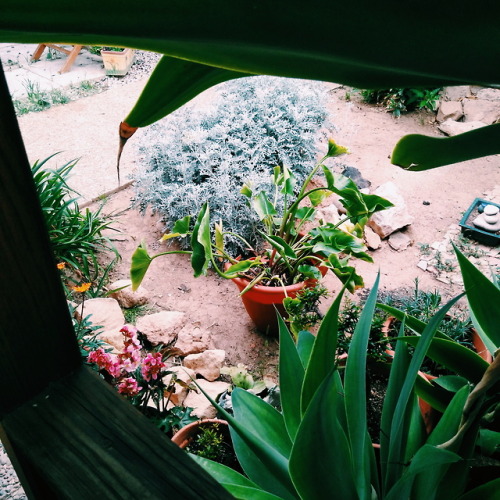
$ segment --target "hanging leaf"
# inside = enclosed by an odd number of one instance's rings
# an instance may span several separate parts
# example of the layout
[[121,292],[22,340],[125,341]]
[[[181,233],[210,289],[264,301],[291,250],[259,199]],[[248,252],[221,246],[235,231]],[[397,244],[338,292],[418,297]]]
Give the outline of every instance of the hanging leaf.
[[201,274],[205,275],[212,255],[210,235],[210,219],[208,203],[205,203],[201,209],[195,224],[191,239],[192,254],[191,258],[191,262],[194,272],[194,276],[198,278]]
[[132,256],[131,261],[130,276],[132,283],[132,290],[135,291],[140,285],[153,259],[149,256],[145,242],[143,241],[135,251]]

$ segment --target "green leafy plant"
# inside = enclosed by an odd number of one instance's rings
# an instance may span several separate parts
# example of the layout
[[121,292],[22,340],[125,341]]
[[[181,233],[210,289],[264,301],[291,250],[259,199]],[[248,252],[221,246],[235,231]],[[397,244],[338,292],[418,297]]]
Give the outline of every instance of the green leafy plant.
[[[215,225],[214,242],[211,238],[209,205],[205,204],[197,217],[192,230],[190,216],[185,217],[174,224],[172,232],[164,235],[163,240],[190,235],[192,251],[173,250],[150,256],[144,244],[139,245],[132,257],[131,274],[133,289],[138,287],[153,260],[162,255],[174,253],[190,253],[195,276],[205,274],[210,262],[219,276],[226,278],[243,277],[249,282],[242,294],[257,284],[272,286],[282,286],[322,277],[318,266],[330,269],[351,291],[363,285],[362,277],[353,272],[353,268],[347,264],[350,256],[371,262],[362,238],[364,226],[371,214],[393,205],[386,200],[375,195],[362,194],[352,180],[333,172],[322,163],[327,159],[345,153],[346,149],[329,140],[329,151],[312,170],[298,189],[294,191],[294,176],[287,167],[275,166],[272,180],[276,191],[272,202],[264,191],[256,192],[246,183],[241,191],[260,218],[264,229],[260,234],[269,247],[260,251],[243,239],[246,246],[255,256],[241,261],[225,252],[224,243],[225,232],[219,223]],[[304,224],[314,219],[315,209],[325,198],[334,193],[338,195],[346,210],[346,217],[337,224],[327,223],[314,228],[306,234],[300,234]],[[327,186],[310,188],[309,183],[321,168]],[[280,191],[284,198],[282,214],[278,212],[276,199]],[[221,259],[230,261],[225,270],[219,269]],[[311,206],[300,206],[307,199]],[[229,231],[230,235],[242,238]]]
[[[471,460],[474,453],[474,443],[485,420],[498,422],[500,367],[500,357],[496,358],[492,365],[476,364],[477,377],[472,385],[465,383],[454,393],[444,409],[444,416],[429,436],[424,430],[415,395],[418,370],[427,351],[436,343],[440,344],[441,336],[435,337],[439,324],[458,297],[446,304],[425,325],[411,357],[405,342],[398,339],[380,425],[380,452],[375,454],[367,430],[366,401],[366,351],[376,299],[378,279],[371,291],[353,335],[343,381],[332,362],[331,354],[336,350],[338,316],[342,293],[337,298],[324,319],[316,337],[302,331],[295,345],[284,323],[280,320],[280,385],[283,412],[279,412],[249,393],[240,389],[233,390],[234,417],[212,402],[229,422],[236,454],[247,477],[205,459],[193,457],[236,498],[315,498],[335,496],[343,499],[398,498],[426,499],[443,498],[495,498],[500,480],[495,479],[467,492]],[[469,264],[460,262],[470,305],[489,342],[498,341],[499,310],[487,315],[480,302],[484,292],[493,290],[479,271]],[[477,355],[450,340],[440,349],[450,363],[466,349],[468,358],[476,360]],[[489,303],[500,300],[500,290],[496,289]]]

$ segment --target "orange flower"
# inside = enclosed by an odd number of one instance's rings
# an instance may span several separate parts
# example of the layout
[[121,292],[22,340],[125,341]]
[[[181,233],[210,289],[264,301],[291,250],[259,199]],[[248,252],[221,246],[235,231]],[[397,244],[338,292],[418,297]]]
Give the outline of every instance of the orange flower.
[[82,285],[70,287],[76,292],[84,293],[87,291],[88,291],[91,285],[91,283],[83,283],[81,284]]
[[57,269],[61,270],[65,268],[66,264],[65,262],[60,262],[58,263],[57,264]]

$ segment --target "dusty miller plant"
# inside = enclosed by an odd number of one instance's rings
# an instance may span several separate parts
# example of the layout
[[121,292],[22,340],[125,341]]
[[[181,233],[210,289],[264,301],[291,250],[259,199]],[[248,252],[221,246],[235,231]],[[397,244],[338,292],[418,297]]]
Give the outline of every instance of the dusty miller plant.
[[[250,180],[256,188],[272,192],[271,179],[273,166],[286,164],[294,173],[300,185],[315,163],[319,144],[333,127],[327,120],[326,105],[326,89],[322,83],[260,76],[236,80],[220,85],[210,97],[210,103],[206,105],[198,101],[197,108],[189,104],[152,127],[145,135],[140,147],[144,168],[139,169],[136,180],[136,201],[144,211],[149,205],[153,212],[160,213],[168,228],[169,223],[190,214],[197,214],[205,202],[209,200],[213,220],[222,220],[226,228],[239,234],[249,241],[255,241],[259,221],[240,193],[241,186]],[[242,250],[239,240],[227,241],[232,250]]]

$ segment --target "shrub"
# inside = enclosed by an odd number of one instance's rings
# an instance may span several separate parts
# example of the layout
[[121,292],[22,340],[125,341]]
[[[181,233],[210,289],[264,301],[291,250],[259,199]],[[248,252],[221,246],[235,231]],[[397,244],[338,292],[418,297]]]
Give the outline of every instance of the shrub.
[[[247,205],[246,198],[239,193],[244,182],[253,182],[254,188],[267,190],[274,198],[270,180],[273,166],[286,164],[297,177],[298,186],[314,166],[319,140],[326,138],[327,114],[325,110],[326,90],[323,84],[262,76],[241,79],[220,85],[215,91],[211,105],[201,109],[193,104],[186,106],[150,128],[139,148],[146,168],[139,169],[136,180],[136,200],[143,211],[148,206],[161,215],[166,223],[197,213],[208,200],[213,220],[222,220],[225,228],[236,232],[251,242],[256,242],[257,219]],[[233,250],[241,249],[240,243],[235,240],[229,243]]]
[[362,90],[361,95],[366,102],[380,104],[384,105],[388,111],[392,112],[395,116],[399,116],[403,112],[426,108],[432,111],[436,110],[437,103],[439,99],[439,93],[442,88],[430,89],[391,88],[393,89],[375,90]]

